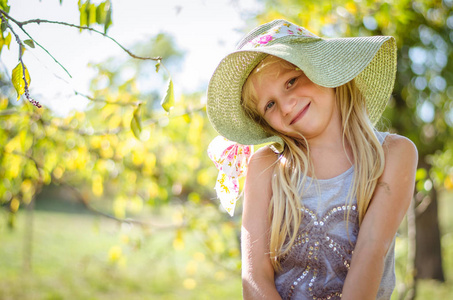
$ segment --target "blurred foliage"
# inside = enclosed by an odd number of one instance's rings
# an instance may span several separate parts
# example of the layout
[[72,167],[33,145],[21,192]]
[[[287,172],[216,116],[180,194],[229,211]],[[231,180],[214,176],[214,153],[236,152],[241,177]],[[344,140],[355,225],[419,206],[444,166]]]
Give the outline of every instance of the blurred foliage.
[[[10,228],[18,228],[16,215],[25,207],[32,208],[41,191],[56,187],[66,194],[61,198],[72,197],[91,210],[124,224],[136,224],[143,228],[141,235],[123,233],[120,244],[113,244],[104,249],[107,265],[123,268],[127,264],[130,248],[139,249],[150,232],[163,232],[170,241],[167,249],[186,252],[194,237],[199,247],[194,255],[198,258],[187,266],[188,274],[183,283],[185,290],[193,290],[197,283],[194,278],[197,261],[206,259],[217,268],[236,276],[240,273],[239,233],[239,217],[232,219],[219,210],[213,187],[218,172],[206,154],[206,147],[215,134],[206,117],[204,91],[180,95],[175,94],[171,73],[174,69],[178,70],[184,54],[176,47],[172,37],[164,34],[158,34],[148,40],[133,46],[135,53],[143,56],[160,58],[148,60],[116,57],[107,59],[103,64],[90,65],[97,73],[90,83],[90,95],[81,95],[92,101],[86,110],[71,113],[64,117],[56,117],[49,108],[38,109],[27,102],[15,103],[14,85],[19,95],[25,94],[22,64],[13,71],[13,85],[6,74],[0,73],[0,205],[4,208],[2,216]],[[103,25],[105,33],[111,24],[111,1],[94,4],[89,1],[78,1],[81,26]],[[3,23],[0,48],[10,45],[12,29]],[[35,47],[32,40],[18,42],[22,49]],[[0,0],[1,9],[8,13],[7,0]],[[24,251],[24,264],[31,259],[29,249]],[[28,229],[27,234],[30,240],[34,229]],[[23,51],[18,58],[22,62]]]
[[[6,97],[1,100],[1,121],[0,137],[2,153],[0,163],[0,198],[2,203],[8,203],[17,208],[16,199],[27,204],[43,185],[63,183],[81,188],[81,194],[86,202],[98,198],[112,199],[115,216],[122,219],[130,211],[140,211],[144,204],[159,205],[178,199],[185,202],[189,196],[190,201],[202,201],[212,197],[212,188],[208,187],[210,179],[215,177],[215,169],[207,168],[210,164],[205,147],[214,134],[208,125],[201,93],[181,96],[169,115],[158,105],[162,96],[155,90],[142,90],[138,87],[144,73],[139,64],[124,62],[112,71],[109,64],[93,66],[99,72],[92,84],[93,92],[91,108],[84,112],[76,112],[64,118],[55,117],[48,109],[34,109],[28,105],[12,106]],[[133,133],[130,126],[132,119],[138,119],[142,131]],[[123,71],[130,76],[125,79]],[[150,69],[145,76],[149,77]]]
[[[186,250],[187,236],[196,235],[206,257],[212,262],[221,262],[222,268],[237,275],[240,269],[238,233],[239,229],[238,218],[232,219],[223,214],[218,208],[213,189],[217,171],[206,153],[206,147],[215,135],[205,113],[204,91],[176,96],[170,74],[173,69],[179,68],[183,55],[169,35],[159,34],[154,37],[133,47],[135,52],[144,56],[160,56],[165,65],[151,61],[128,58],[108,58],[104,63],[91,65],[97,74],[90,84],[90,95],[81,95],[92,101],[85,111],[74,112],[65,117],[57,117],[47,108],[37,109],[26,102],[14,104],[15,95],[6,75],[0,76],[1,99],[0,105],[0,203],[9,215],[6,219],[10,227],[17,227],[15,216],[23,206],[28,206],[46,186],[57,186],[92,210],[127,224],[131,218],[136,218],[133,222],[143,227],[145,236],[148,231],[170,230],[171,242],[168,246],[175,251]],[[105,249],[108,265],[127,265],[127,252],[118,244]],[[188,289],[194,288],[194,282],[189,277],[185,284]],[[132,236],[124,235],[123,240],[135,240]],[[130,242],[140,249],[140,243]]]

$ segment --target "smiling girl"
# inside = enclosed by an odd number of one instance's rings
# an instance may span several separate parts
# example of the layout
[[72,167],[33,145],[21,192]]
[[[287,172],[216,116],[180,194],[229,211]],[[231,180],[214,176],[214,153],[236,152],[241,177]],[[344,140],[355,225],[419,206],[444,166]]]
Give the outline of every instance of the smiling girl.
[[209,83],[207,110],[211,123],[222,136],[241,145],[268,144],[257,151],[249,161],[244,193],[242,224],[242,270],[244,299],[390,299],[395,284],[394,261],[394,240],[396,232],[410,203],[414,188],[417,152],[412,142],[401,136],[377,131],[373,126],[379,119],[392,92],[396,69],[396,47],[393,37],[373,37],[326,39],[318,37],[303,28],[284,20],[276,20],[253,29],[240,43],[237,50],[223,59],[217,68]]

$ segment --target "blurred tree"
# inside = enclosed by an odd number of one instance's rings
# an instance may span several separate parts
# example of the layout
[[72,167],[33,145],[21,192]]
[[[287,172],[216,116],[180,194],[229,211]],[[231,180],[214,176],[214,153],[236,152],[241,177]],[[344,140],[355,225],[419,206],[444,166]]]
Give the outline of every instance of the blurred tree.
[[[234,272],[239,272],[239,255],[237,239],[238,220],[224,216],[226,222],[217,222],[222,216],[212,201],[216,170],[206,154],[206,147],[215,134],[207,119],[203,97],[204,91],[183,95],[175,99],[170,74],[181,62],[183,55],[169,35],[159,34],[147,42],[135,45],[136,55],[121,46],[130,55],[125,58],[107,59],[105,63],[91,66],[98,71],[91,83],[91,95],[83,95],[92,102],[86,111],[75,112],[65,117],[56,117],[49,108],[37,109],[26,101],[16,105],[12,104],[16,96],[8,82],[13,81],[18,96],[27,95],[30,79],[25,76],[25,65],[22,60],[23,50],[19,55],[21,71],[17,73],[16,79],[0,74],[0,204],[9,211],[10,223],[14,227],[14,216],[21,206],[33,207],[33,200],[43,187],[52,184],[69,190],[90,209],[122,222],[133,222],[155,229],[172,229],[175,236],[173,247],[178,250],[184,247],[184,235],[193,229],[201,233],[201,239],[212,259],[225,265]],[[88,30],[86,26],[101,24],[106,32],[111,23],[111,6],[108,0],[96,6],[88,1],[79,1],[80,25],[57,24]],[[5,50],[15,34],[12,24],[21,29],[28,21],[18,22],[9,15],[8,0],[0,0],[0,14],[2,18],[0,49]],[[169,207],[169,203],[181,207],[174,210],[171,220],[133,220],[129,218],[140,213],[146,205],[151,208]],[[22,49],[38,45],[31,39],[26,42],[17,37],[16,41]],[[99,9],[108,15],[99,17]],[[106,208],[99,199],[110,204]],[[165,80],[169,88],[165,91]]]
[[416,241],[415,274],[416,278],[431,278],[444,281],[441,257],[440,237],[437,213],[437,199],[438,191],[445,187],[452,190],[451,180],[453,172],[451,168],[451,138],[453,131],[453,55],[452,47],[453,35],[453,0],[437,0],[393,1],[343,0],[334,2],[329,0],[312,1],[290,0],[280,1],[266,0],[263,12],[257,15],[255,22],[263,23],[276,18],[282,18],[300,24],[318,35],[329,38],[344,36],[391,35],[395,37],[398,45],[398,71],[394,92],[380,126],[408,137],[416,144],[419,152],[419,169],[417,173],[417,186],[415,195],[416,231]]

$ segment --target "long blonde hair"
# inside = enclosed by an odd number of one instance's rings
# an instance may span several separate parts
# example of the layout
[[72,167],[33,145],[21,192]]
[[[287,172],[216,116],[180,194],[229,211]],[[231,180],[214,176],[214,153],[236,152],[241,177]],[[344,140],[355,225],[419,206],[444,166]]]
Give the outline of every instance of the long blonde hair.
[[[257,101],[256,91],[251,79],[259,79],[264,72],[268,72],[271,66],[277,63],[286,69],[296,69],[295,65],[274,56],[269,55],[253,70],[243,87],[242,96],[242,106],[247,115],[269,133],[281,137],[284,142],[283,150],[274,166],[274,175],[272,179],[272,196],[269,206],[270,235],[269,248],[272,264],[275,270],[280,270],[280,259],[289,252],[296,239],[303,215],[301,212],[303,195],[308,172],[313,173],[313,167],[310,161],[309,145],[303,136],[299,139],[286,136],[273,129],[258,112],[256,105]],[[384,151],[374,132],[374,128],[367,115],[365,101],[353,80],[343,85],[335,88],[336,100],[340,113],[343,131],[343,147],[348,143],[352,151],[352,162],[354,166],[353,184],[350,188],[346,202],[351,205],[355,195],[357,202],[360,225],[368,208],[378,180],[384,170]],[[345,218],[349,219],[349,210]]]

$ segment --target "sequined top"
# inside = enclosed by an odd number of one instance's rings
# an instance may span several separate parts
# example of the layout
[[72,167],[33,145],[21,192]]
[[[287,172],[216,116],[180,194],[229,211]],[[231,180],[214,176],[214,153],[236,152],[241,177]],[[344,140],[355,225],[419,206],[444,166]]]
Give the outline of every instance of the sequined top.
[[[352,167],[345,172],[333,178],[313,180],[308,178],[303,197],[303,206],[304,216],[299,230],[297,239],[291,250],[281,261],[282,271],[275,273],[275,282],[277,290],[283,299],[340,299],[343,286],[349,268],[359,229],[358,224],[358,215],[356,199],[350,204],[345,203],[347,198],[349,188],[352,182],[354,170]],[[385,259],[384,270],[376,299],[389,299],[395,286],[394,255],[394,240]],[[388,133],[376,132],[377,137],[382,144]],[[346,215],[349,211],[348,221],[346,221]]]

